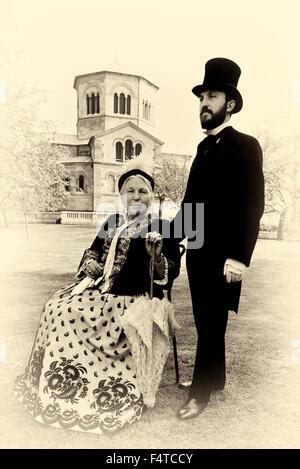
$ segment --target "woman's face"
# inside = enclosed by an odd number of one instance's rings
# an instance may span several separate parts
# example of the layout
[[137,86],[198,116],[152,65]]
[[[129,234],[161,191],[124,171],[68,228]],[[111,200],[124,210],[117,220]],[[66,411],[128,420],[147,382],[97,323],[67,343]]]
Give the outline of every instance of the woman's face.
[[121,199],[124,206],[126,210],[128,218],[133,218],[142,214],[147,211],[152,199],[152,193],[149,187],[146,183],[141,177],[137,176],[132,176],[125,182],[121,190]]

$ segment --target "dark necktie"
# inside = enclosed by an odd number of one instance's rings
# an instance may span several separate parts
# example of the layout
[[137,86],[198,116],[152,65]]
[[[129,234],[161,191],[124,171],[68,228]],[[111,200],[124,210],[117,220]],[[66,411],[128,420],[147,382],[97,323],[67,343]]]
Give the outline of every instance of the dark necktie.
[[203,153],[204,154],[208,153],[215,145],[217,140],[217,136],[213,135],[209,135],[201,142],[201,146]]

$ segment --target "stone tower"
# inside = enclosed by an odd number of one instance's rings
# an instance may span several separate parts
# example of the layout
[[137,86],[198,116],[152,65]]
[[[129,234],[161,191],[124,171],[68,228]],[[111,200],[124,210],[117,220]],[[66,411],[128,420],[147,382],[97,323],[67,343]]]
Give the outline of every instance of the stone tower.
[[130,122],[150,133],[154,132],[156,105],[155,100],[158,87],[141,76],[127,74],[107,71],[103,71],[93,73],[75,76],[74,87],[77,93],[77,133],[78,139],[86,139],[102,134],[108,130],[120,126],[126,122]]

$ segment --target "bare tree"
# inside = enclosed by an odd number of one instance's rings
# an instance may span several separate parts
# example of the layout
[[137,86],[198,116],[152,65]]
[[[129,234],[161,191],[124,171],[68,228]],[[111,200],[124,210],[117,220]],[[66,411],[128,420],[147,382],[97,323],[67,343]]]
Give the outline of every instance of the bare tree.
[[157,162],[154,170],[155,186],[155,192],[158,197],[160,205],[160,217],[161,215],[161,209],[163,201],[171,201],[175,203],[180,203],[183,198],[185,192],[188,174],[188,170],[184,167],[180,167],[174,160],[170,159],[171,160],[164,160]]
[[69,155],[69,150],[52,144],[55,130],[53,123],[38,118],[38,106],[41,95],[35,91],[28,91],[24,87],[10,93],[5,102],[0,105],[0,154],[1,158],[0,173],[1,180],[0,191],[0,205],[3,210],[12,209],[22,210],[25,214],[29,211],[54,211],[63,208],[65,200],[69,196],[65,188],[65,179],[69,177],[69,172],[62,163],[63,159]]
[[297,177],[298,165],[296,156],[298,136],[295,134],[284,137],[272,134],[266,129],[257,136],[262,146],[264,158],[265,192],[265,213],[274,213],[278,214],[279,218],[277,229],[277,239],[281,241],[284,237],[284,232],[286,228],[287,218],[288,213],[295,203],[297,195]]

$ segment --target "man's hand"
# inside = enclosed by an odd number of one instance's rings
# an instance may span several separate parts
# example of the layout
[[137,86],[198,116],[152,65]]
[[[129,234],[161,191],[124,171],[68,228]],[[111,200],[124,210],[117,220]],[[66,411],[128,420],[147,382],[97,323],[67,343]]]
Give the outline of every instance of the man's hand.
[[243,280],[246,267],[244,264],[236,260],[228,258],[225,262],[224,266],[224,270],[223,272],[226,278],[227,283],[236,282]]

